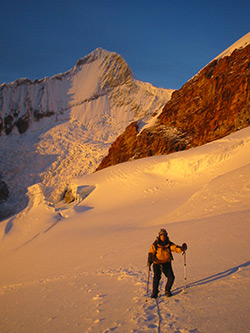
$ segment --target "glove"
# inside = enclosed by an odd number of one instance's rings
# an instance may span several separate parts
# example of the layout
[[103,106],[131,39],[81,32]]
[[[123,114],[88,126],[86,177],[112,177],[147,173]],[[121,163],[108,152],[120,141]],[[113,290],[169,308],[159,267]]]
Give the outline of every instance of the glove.
[[150,271],[151,271],[151,266],[153,262],[148,262],[147,264],[147,268],[148,266]]
[[181,247],[181,249],[184,253],[187,249],[187,244],[185,243],[183,243]]
[[151,270],[151,266],[153,262],[153,254],[152,253],[148,253],[148,256],[147,267],[149,267],[150,272]]
[[149,252],[148,255],[148,261],[147,266],[151,272],[151,266],[153,262],[153,253]]

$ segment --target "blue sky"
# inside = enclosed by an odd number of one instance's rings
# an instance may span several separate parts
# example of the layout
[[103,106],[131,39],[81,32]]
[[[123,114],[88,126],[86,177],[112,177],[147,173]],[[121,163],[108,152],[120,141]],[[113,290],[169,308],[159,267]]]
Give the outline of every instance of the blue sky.
[[160,87],[178,89],[211,60],[237,40],[250,31],[250,0],[244,0],[151,0],[87,0],[59,0],[0,0],[0,43],[1,47],[0,56],[0,84],[4,82],[10,82],[22,77],[26,77],[32,80],[64,72],[73,67],[79,58],[83,57],[98,47],[119,53],[126,61],[138,79],[149,82]]

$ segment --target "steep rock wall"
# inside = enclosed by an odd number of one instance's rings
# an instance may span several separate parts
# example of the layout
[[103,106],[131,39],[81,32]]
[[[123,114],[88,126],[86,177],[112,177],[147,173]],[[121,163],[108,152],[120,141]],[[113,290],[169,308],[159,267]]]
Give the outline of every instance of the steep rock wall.
[[190,80],[179,90],[173,93],[170,101],[168,101],[152,127],[147,128],[141,131],[138,130],[139,126],[135,123],[129,126],[125,131],[112,145],[107,156],[102,161],[97,170],[99,170],[108,166],[133,159],[155,155],[167,154],[176,151],[187,149],[204,144],[223,137],[231,133],[250,125],[250,44],[244,48],[237,49],[231,55],[212,61],[195,76]]

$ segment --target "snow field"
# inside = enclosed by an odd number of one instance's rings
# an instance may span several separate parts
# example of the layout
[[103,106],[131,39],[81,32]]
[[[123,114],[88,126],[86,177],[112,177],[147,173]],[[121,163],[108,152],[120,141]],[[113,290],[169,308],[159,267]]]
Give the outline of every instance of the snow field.
[[[249,243],[250,236],[249,181],[249,129],[245,129],[222,140],[191,150],[174,154],[143,159],[114,166],[84,177],[74,179],[71,186],[79,192],[79,200],[69,205],[61,203],[55,206],[47,203],[43,194],[43,186],[36,185],[30,189],[30,205],[21,214],[0,223],[1,247],[0,258],[2,270],[0,278],[0,294],[1,332],[45,332],[167,332],[249,332],[250,322],[248,317],[250,278]],[[160,298],[156,301],[146,296],[147,271],[146,264],[148,251],[161,226],[166,228],[172,241],[179,245],[184,242],[188,243],[187,260],[187,294],[181,293],[184,285],[183,255],[174,253],[173,269],[176,277],[173,289],[174,296],[167,300],[163,295],[166,278],[162,278]],[[150,292],[152,280],[151,273]]]

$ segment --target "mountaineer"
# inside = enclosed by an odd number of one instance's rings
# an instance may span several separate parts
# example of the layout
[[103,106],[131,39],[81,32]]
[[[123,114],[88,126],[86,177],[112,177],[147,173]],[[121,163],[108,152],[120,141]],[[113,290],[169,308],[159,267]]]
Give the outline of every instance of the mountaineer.
[[153,289],[152,293],[151,298],[157,298],[159,291],[159,284],[161,277],[162,271],[167,278],[167,282],[165,288],[165,294],[168,298],[172,296],[171,289],[174,282],[175,277],[173,271],[171,262],[173,258],[171,251],[178,253],[184,252],[188,249],[186,243],[183,243],[182,246],[175,245],[174,243],[170,241],[167,231],[164,229],[160,229],[158,236],[155,241],[151,246],[148,255],[148,261],[147,265],[151,271],[151,266],[153,263],[153,270],[154,274],[153,281]]

